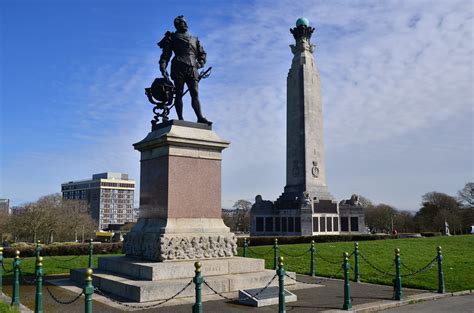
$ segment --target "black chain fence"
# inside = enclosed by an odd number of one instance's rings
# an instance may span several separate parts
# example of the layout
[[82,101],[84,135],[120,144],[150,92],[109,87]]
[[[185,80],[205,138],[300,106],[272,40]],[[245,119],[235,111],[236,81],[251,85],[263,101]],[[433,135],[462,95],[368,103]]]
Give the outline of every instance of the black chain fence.
[[307,254],[312,250],[310,249],[307,250],[301,254],[296,255],[288,253],[281,249],[279,249],[279,252],[283,255],[291,257],[299,257],[303,256]]
[[300,280],[295,277],[295,278],[292,277],[285,273],[285,276],[296,282],[309,285],[319,285],[324,282],[335,279],[339,273],[343,270],[342,266],[337,272],[330,276],[325,278],[320,278],[316,281],[310,282]]
[[154,304],[148,305],[133,305],[119,301],[97,288],[94,289],[95,292],[100,295],[110,300],[115,303],[128,308],[137,309],[148,309],[155,308],[175,298],[187,289],[193,282],[193,280],[190,280],[190,282],[186,284],[183,288],[174,295],[169,298],[166,299]]
[[20,277],[23,282],[28,285],[32,285],[36,283],[37,279],[35,274],[33,273],[27,273],[26,275],[30,276],[34,276],[35,277],[31,280],[28,280],[24,275],[22,271],[20,269]]
[[437,259],[437,257],[433,258],[428,264],[421,268],[417,270],[412,270],[411,273],[400,275],[402,277],[414,276],[415,275],[432,269],[436,263]]
[[10,273],[14,271],[14,268],[10,269],[12,270],[7,270],[5,267],[3,262],[2,261],[2,266],[4,273]]
[[77,301],[84,293],[83,291],[76,296],[72,299],[68,300],[62,300],[55,296],[49,288],[50,287],[46,286],[46,289],[48,293],[54,301],[60,304],[67,305],[71,304]]
[[340,261],[332,261],[325,257],[324,257],[317,251],[315,255],[316,258],[319,258],[327,263],[332,264],[340,264],[343,263],[339,260]]
[[247,248],[247,251],[252,253],[258,256],[264,256],[273,251],[273,247],[271,248],[270,249],[263,253],[259,253],[254,251],[250,248]]
[[236,301],[238,300],[243,301],[257,297],[260,294],[272,284],[272,283],[278,275],[276,273],[269,282],[261,289],[255,294],[251,296],[246,297],[242,299],[237,298],[235,299],[231,298],[226,296],[221,293],[217,292],[214,288],[212,288],[206,280],[203,280],[203,283],[213,292],[220,297],[229,301]]
[[395,273],[391,273],[389,272],[391,268],[395,266],[395,264],[394,263],[389,266],[386,271],[382,270],[376,266],[371,263],[363,254],[359,253],[359,256],[372,268],[384,276],[395,276]]
[[78,258],[84,256],[88,256],[86,255],[79,255],[72,257],[68,259],[64,259],[56,257],[50,256],[46,256],[46,257],[56,261],[63,262],[68,262],[78,259]]

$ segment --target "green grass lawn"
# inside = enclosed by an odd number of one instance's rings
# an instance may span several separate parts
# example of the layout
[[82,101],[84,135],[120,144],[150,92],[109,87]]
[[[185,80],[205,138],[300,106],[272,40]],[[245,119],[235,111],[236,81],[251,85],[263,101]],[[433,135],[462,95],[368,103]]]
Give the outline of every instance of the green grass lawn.
[[14,307],[10,307],[10,305],[2,301],[0,301],[0,313],[17,313],[21,312],[16,308]]
[[[52,257],[48,256],[43,257],[43,271],[45,275],[64,274],[69,274],[69,270],[75,268],[84,268],[88,266],[88,255],[82,255],[80,256],[56,256]],[[35,268],[35,257],[30,257],[26,258],[21,258],[21,270],[23,275],[33,275]],[[115,256],[120,254],[108,254],[106,255],[94,255],[93,258],[94,267],[98,267],[98,257],[107,256]],[[11,270],[12,266],[13,258],[8,258],[4,260],[4,265],[7,270]],[[4,276],[12,276],[12,272],[7,274],[4,274]]]
[[[359,242],[359,251],[376,267],[385,272],[394,262],[394,249],[398,247],[401,251],[401,260],[407,268],[402,267],[401,271],[402,275],[406,274],[423,267],[431,261],[436,255],[436,247],[441,245],[443,254],[443,267],[445,279],[445,286],[447,291],[456,291],[474,289],[474,236],[469,234],[464,236],[440,237],[368,241]],[[310,253],[299,257],[285,256],[284,252],[296,256],[302,254],[310,248],[310,244],[295,244],[293,245],[280,245],[281,253],[280,255],[284,257],[285,269],[289,271],[294,271],[301,274],[308,274],[310,266]],[[436,291],[438,284],[437,263],[431,270],[412,276],[402,277],[402,286]],[[354,249],[354,242],[337,242],[335,243],[316,243],[316,248],[320,255],[329,261],[342,263],[342,256],[343,252],[351,253]],[[360,257],[360,269],[361,281],[365,282],[392,285],[392,277],[385,276],[376,271]],[[329,264],[318,257],[315,259],[316,275],[330,277],[340,270],[341,264]],[[268,251],[272,246],[251,247],[248,256],[266,259],[266,268],[273,269],[273,250],[264,257],[256,255]],[[353,267],[355,257],[351,256],[350,262]],[[395,270],[393,265],[389,272],[394,274]],[[335,277],[342,278],[342,271]],[[242,255],[242,248],[239,248],[239,255]]]

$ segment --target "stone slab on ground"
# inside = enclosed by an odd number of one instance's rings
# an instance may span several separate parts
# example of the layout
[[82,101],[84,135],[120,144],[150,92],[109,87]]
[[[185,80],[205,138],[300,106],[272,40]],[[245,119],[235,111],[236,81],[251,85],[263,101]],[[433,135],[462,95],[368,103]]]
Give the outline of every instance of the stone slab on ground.
[[[273,286],[267,288],[263,290],[259,288],[242,290],[239,290],[239,298],[238,302],[242,304],[249,305],[255,307],[260,307],[272,305],[279,303],[279,286]],[[285,303],[293,302],[297,301],[297,296],[286,289],[284,290],[285,296]]]

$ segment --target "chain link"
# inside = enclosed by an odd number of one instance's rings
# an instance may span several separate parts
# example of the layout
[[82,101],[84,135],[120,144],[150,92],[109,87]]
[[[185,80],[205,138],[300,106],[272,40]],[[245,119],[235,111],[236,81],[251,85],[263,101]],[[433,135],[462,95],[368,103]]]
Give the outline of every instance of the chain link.
[[400,262],[401,266],[408,270],[408,271],[412,272],[416,271],[407,266],[401,261]]
[[279,252],[282,254],[286,256],[293,257],[300,257],[306,255],[309,251],[310,253],[310,249],[307,250],[303,253],[298,255],[294,255],[286,252],[280,249],[279,248]]
[[234,301],[236,300],[243,301],[257,297],[260,294],[265,290],[268,288],[278,275],[276,273],[269,282],[261,289],[255,294],[250,296],[248,296],[242,299],[233,299],[226,296],[221,293],[218,292],[209,285],[206,280],[203,280],[203,283],[212,291],[217,295],[220,296],[220,297],[230,301]]
[[378,272],[382,274],[384,276],[394,276],[397,274],[393,273],[389,273],[389,270],[396,265],[392,264],[388,267],[386,271],[384,271],[380,269],[371,263],[363,254],[359,253],[359,255],[367,264]]
[[193,280],[192,279],[189,283],[184,286],[181,290],[171,297],[167,299],[161,301],[161,302],[149,305],[133,305],[119,301],[110,297],[110,296],[104,293],[104,292],[97,288],[94,289],[95,292],[100,295],[108,299],[117,304],[121,305],[125,307],[137,309],[146,309],[155,308],[173,299],[179,295],[187,289],[193,282]]
[[[37,279],[35,274],[31,274],[31,275],[35,275],[34,279],[32,280],[27,280],[24,276],[20,268],[20,277],[21,279],[25,284],[32,285],[36,283]],[[29,275],[28,273],[27,275]]]
[[430,270],[434,267],[436,260],[437,262],[437,257],[436,257],[426,265],[423,267],[415,271],[413,271],[410,273],[402,275],[399,275],[402,277],[413,276],[420,273]]
[[53,260],[63,262],[69,262],[79,258],[79,257],[86,256],[88,255],[78,255],[76,256],[75,256],[71,258],[67,259],[63,259],[51,256],[46,256],[44,257],[51,258]]
[[12,270],[7,270],[5,267],[3,262],[2,261],[2,266],[4,273],[10,273],[14,271],[14,268],[10,269]]
[[247,247],[247,250],[252,253],[258,256],[264,256],[268,254],[268,253],[273,251],[274,248],[273,247],[266,251],[267,252],[262,253],[258,253],[252,250],[251,248]]
[[322,278],[319,280],[315,282],[307,282],[299,280],[296,278],[294,278],[285,273],[285,277],[286,276],[296,282],[309,285],[318,285],[322,283],[323,282],[331,280],[336,278],[337,275],[341,272],[343,268],[341,267],[337,272],[330,276],[326,278]]
[[61,300],[54,295],[48,287],[47,285],[46,288],[47,291],[54,301],[60,304],[67,305],[71,304],[77,301],[84,293],[83,291],[74,298],[70,300],[65,301]]
[[329,260],[321,255],[317,250],[315,256],[316,257],[318,257],[324,261],[330,264],[342,264],[342,262],[338,261],[334,262]]

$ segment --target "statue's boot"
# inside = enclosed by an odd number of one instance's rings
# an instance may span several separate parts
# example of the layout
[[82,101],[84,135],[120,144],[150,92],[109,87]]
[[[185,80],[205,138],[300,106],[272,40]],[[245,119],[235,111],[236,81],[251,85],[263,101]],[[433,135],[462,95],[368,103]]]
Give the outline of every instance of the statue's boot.
[[210,126],[210,124],[211,126],[213,122],[208,120],[204,117],[199,117],[201,118],[198,118],[197,122],[200,123],[204,123]]

